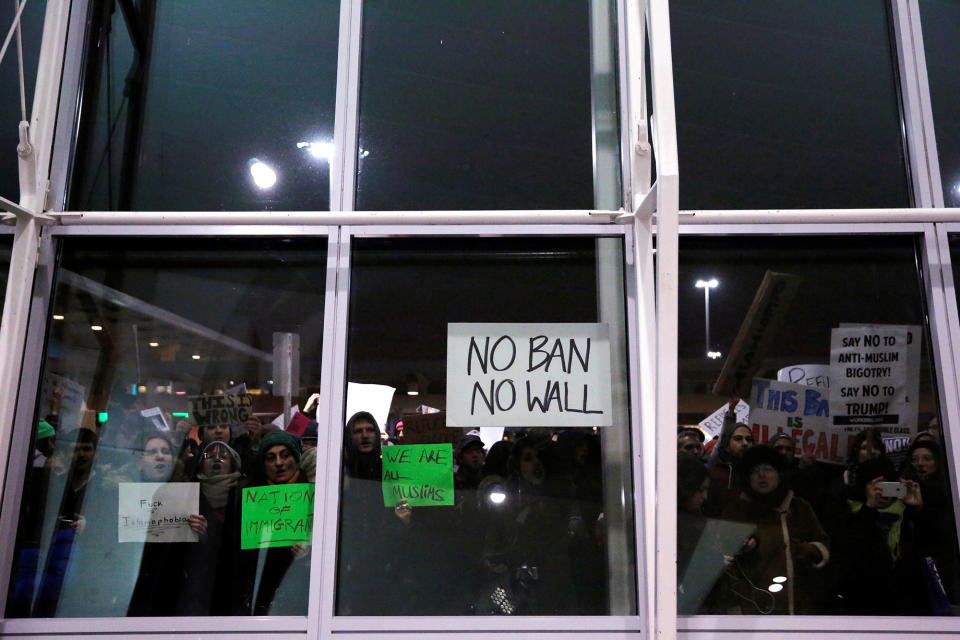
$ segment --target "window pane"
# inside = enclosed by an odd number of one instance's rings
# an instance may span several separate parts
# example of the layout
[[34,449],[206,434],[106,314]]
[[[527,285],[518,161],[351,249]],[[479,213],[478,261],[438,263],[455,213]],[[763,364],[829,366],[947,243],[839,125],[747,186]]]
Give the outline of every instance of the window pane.
[[169,0],[155,3],[155,15],[145,11],[141,16],[150,46],[149,60],[139,58],[119,10],[99,22],[112,27],[102,46],[92,45],[85,85],[71,198],[73,209],[126,210],[325,210],[329,208],[329,159],[332,154],[339,2],[328,0],[307,3],[287,1],[271,3],[269,12],[250,0],[232,2],[227,12],[221,3]]
[[[19,203],[19,161],[15,150],[19,142],[18,123],[22,119],[15,35],[4,58],[4,63],[0,65],[0,120],[5,124],[0,129],[0,148],[6,151],[0,155],[0,195]],[[22,43],[23,47],[26,113],[26,120],[30,119],[46,5],[45,0],[27,2],[21,17]],[[16,4],[10,1],[0,14],[0,23],[4,24],[4,32],[9,28],[17,9]]]
[[[310,526],[303,510],[312,490],[317,425],[299,413],[283,433],[269,423],[284,412],[284,380],[291,380],[291,403],[303,408],[319,385],[323,322],[326,242],[324,238],[284,239],[115,238],[66,238],[62,243],[37,412],[32,461],[28,462],[7,613],[8,617],[73,617],[183,615],[306,615],[310,548],[290,546]],[[264,496],[264,485],[287,485],[283,493],[295,531],[279,528],[290,540],[271,549],[259,549],[259,520],[243,495]]]
[[960,207],[960,120],[955,109],[960,99],[960,80],[958,76],[960,53],[960,45],[955,37],[956,25],[960,23],[960,2],[953,0],[922,0],[919,4],[925,53],[930,90],[945,206],[950,207]]
[[[340,615],[419,615],[512,614],[523,615],[628,614],[637,612],[633,515],[622,273],[622,239],[570,238],[469,238],[358,239],[352,247],[347,413],[344,441],[336,611]],[[613,389],[611,426],[560,428],[559,420],[578,407],[593,407],[587,391],[574,384],[563,414],[554,403],[549,417],[559,426],[524,427],[529,418],[518,418],[505,429],[460,416],[467,404],[456,401],[447,364],[452,353],[463,353],[448,346],[451,323],[495,323],[498,330],[513,331],[520,326],[555,332],[558,323],[609,330]],[[417,481],[431,467],[429,455],[406,465],[403,455],[418,456],[423,450],[408,445],[425,445],[446,463],[431,480]],[[386,400],[379,405],[360,396],[370,388],[356,384],[387,387]],[[518,381],[516,402],[526,407],[528,391]],[[510,404],[505,390],[496,405],[502,410]],[[522,351],[516,360],[529,364]]]
[[777,0],[717,2],[706,0],[681,0],[670,2],[680,170],[682,175],[681,209],[741,209],[910,207],[902,139],[895,65],[884,0],[859,0],[841,3]]
[[[366,210],[427,209],[572,209],[594,207],[594,154],[591,103],[591,25],[596,19],[587,0],[556,0],[547,4],[497,1],[480,5],[432,0],[409,2],[386,0],[364,6],[363,52],[361,72],[357,209]],[[596,100],[601,135],[616,130],[616,115],[608,111],[615,102]],[[599,70],[595,92],[614,91],[615,68]],[[612,3],[596,2],[609,17]],[[613,59],[608,50],[594,56],[599,60]]]
[[[943,443],[915,236],[785,236],[681,237],[680,272],[680,349],[678,463],[678,578],[683,588],[677,604],[682,614],[948,615],[958,603],[957,546],[950,478]],[[734,347],[737,334],[754,319],[739,354],[749,354],[766,325],[771,347],[752,351],[759,360],[747,367],[740,393],[744,404],[724,427],[723,407],[733,398],[711,392],[727,357],[741,362]],[[720,352],[721,358],[707,358],[706,350]],[[707,455],[697,435],[705,434]],[[695,286],[715,279],[716,287]]]

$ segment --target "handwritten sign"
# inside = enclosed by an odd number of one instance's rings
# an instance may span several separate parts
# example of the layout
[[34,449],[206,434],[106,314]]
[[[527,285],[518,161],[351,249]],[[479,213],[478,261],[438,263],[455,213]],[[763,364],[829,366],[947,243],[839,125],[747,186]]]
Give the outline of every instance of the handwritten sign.
[[118,526],[118,542],[156,542],[161,543],[184,542],[194,542],[198,540],[197,535],[190,529],[188,519],[190,515],[199,513],[199,483],[119,483]]
[[[908,376],[919,378],[919,343],[907,326],[899,325],[856,325],[831,329],[831,369],[830,408],[834,426],[843,429],[852,427],[858,430],[870,426],[879,428],[888,435],[908,435],[916,430],[918,399],[916,394],[908,391]],[[912,345],[916,350],[915,371],[908,364]]]
[[191,411],[198,424],[202,426],[227,425],[243,423],[252,415],[253,394],[230,394],[204,395],[191,397]]
[[751,396],[750,422],[756,444],[768,443],[777,433],[784,432],[791,436],[797,444],[795,454],[799,455],[809,447],[813,447],[816,459],[833,464],[844,464],[856,432],[844,433],[833,430],[829,412],[830,406],[828,390],[819,388],[759,378],[754,378]]
[[312,539],[315,484],[299,483],[248,488],[243,491],[241,514],[241,549],[248,549],[293,546],[297,544],[310,544]]
[[451,443],[442,444],[384,446],[382,461],[383,470],[382,489],[385,507],[393,507],[401,500],[406,500],[410,506],[441,506],[454,504],[453,481],[453,452]]
[[787,315],[788,310],[798,291],[801,277],[767,270],[726,358],[720,374],[713,388],[713,393],[722,396],[738,395],[745,398],[749,393],[752,379],[757,373]]
[[449,323],[448,330],[447,373],[447,427],[536,426],[566,427],[583,426],[610,426],[612,422],[612,405],[609,336],[608,325],[601,323],[506,323],[502,324]]
[[[718,437],[721,433],[723,425],[724,417],[728,409],[728,405],[726,403],[697,425],[704,431],[708,440]],[[750,407],[744,400],[740,399],[735,407],[736,422],[741,423],[747,423],[749,418]]]
[[777,380],[784,382],[788,382],[810,386],[824,388],[830,388],[830,369],[829,365],[817,364],[800,364],[781,368],[777,373]]

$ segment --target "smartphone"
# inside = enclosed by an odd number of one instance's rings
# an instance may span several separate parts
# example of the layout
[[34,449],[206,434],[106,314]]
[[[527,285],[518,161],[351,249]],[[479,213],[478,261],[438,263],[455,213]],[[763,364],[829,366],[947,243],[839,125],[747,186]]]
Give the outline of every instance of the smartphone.
[[906,485],[901,482],[880,482],[878,484],[881,490],[881,497],[888,497],[901,498],[906,496],[907,492]]

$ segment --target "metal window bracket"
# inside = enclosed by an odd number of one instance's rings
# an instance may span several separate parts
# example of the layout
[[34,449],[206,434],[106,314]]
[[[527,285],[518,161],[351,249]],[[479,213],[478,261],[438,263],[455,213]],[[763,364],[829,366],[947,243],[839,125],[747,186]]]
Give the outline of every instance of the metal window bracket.
[[[30,141],[30,127],[28,122],[22,120],[19,124],[19,142],[17,146],[17,151],[19,162],[19,177],[21,201],[26,201],[29,196],[30,201],[36,201],[37,179],[35,150]],[[27,208],[8,199],[0,196],[0,208],[7,212],[3,217],[3,221],[16,219],[22,217],[34,218],[41,221],[55,222],[57,218]],[[44,186],[44,193],[40,201],[42,205],[46,203],[49,182]]]

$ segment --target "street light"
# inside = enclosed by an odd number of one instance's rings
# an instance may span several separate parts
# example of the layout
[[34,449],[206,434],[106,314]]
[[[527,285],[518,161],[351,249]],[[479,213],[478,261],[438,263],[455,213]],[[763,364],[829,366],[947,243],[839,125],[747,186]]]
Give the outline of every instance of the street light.
[[695,287],[704,289],[705,303],[705,333],[706,353],[707,357],[714,359],[718,358],[722,355],[720,352],[711,350],[710,341],[709,306],[709,290],[717,287],[719,283],[715,277],[708,280],[696,280]]

